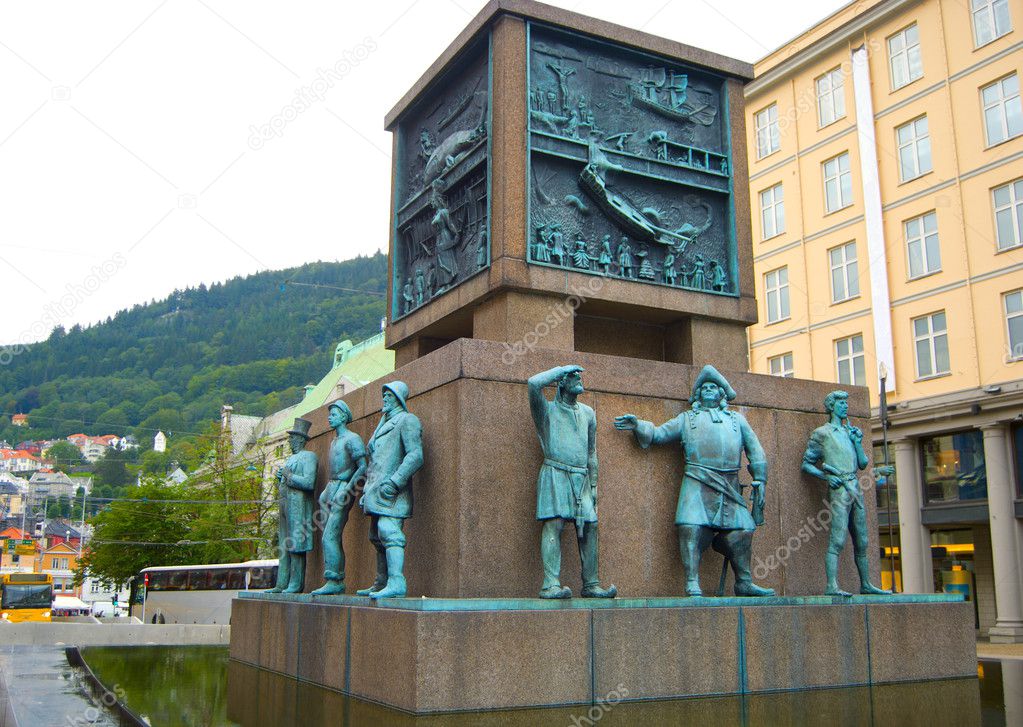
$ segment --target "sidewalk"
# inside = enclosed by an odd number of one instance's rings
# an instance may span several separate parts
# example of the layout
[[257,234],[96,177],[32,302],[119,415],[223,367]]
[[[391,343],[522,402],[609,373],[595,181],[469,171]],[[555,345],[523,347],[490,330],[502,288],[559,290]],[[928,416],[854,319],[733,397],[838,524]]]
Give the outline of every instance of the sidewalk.
[[977,654],[979,659],[1023,659],[1023,643],[1011,644],[992,644],[985,640],[977,640]]

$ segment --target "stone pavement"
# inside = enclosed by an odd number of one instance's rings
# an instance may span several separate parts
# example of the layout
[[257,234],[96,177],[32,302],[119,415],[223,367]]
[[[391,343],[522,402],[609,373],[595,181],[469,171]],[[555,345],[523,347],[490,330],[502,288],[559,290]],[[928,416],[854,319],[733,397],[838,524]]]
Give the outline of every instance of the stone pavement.
[[63,646],[14,646],[4,645],[0,650],[0,727],[72,727],[76,725],[94,725],[98,727],[115,727],[119,724],[108,710],[93,700],[79,673],[68,664]]

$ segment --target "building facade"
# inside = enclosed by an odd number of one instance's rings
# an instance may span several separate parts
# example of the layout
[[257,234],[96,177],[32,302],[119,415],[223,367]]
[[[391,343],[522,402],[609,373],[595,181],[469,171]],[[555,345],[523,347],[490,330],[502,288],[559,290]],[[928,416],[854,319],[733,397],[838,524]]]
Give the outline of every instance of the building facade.
[[[755,64],[756,77],[746,89],[753,241],[760,321],[748,330],[752,371],[866,386],[878,402],[880,368],[886,369],[889,457],[897,469],[895,493],[878,492],[884,578],[911,592],[964,590],[975,603],[978,629],[996,639],[1023,640],[1021,464],[1023,460],[1023,115],[1019,83],[1023,70],[1023,5],[1005,0],[869,0],[844,7]],[[874,417],[875,461],[883,460],[881,418]]]

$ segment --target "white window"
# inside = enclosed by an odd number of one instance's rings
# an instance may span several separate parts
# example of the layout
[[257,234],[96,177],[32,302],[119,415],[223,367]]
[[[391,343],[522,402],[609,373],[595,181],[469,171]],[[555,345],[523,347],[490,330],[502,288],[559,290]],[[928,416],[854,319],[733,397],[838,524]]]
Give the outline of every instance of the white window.
[[780,149],[780,137],[778,119],[777,104],[772,104],[754,115],[757,155],[757,159],[762,158]]
[[950,366],[947,333],[946,316],[944,310],[936,313],[917,318],[912,320],[916,357],[917,377],[922,378],[950,373]]
[[976,47],[984,45],[1006,34],[1012,30],[1007,0],[971,0],[971,10],[975,43]]
[[849,154],[845,152],[822,163],[826,208],[826,212],[830,213],[843,208],[852,204],[852,183],[850,167]]
[[816,79],[816,85],[819,127],[824,127],[845,116],[844,77],[841,68],[834,68]]
[[900,174],[900,178],[903,182],[920,176],[932,170],[931,151],[927,117],[923,116],[896,128]]
[[835,340],[836,364],[839,384],[866,386],[865,363],[863,349],[863,338],[860,333],[851,337]]
[[767,273],[764,277],[765,283],[767,318],[768,323],[773,323],[790,317],[790,311],[787,267],[783,267]]
[[987,141],[989,146],[1023,134],[1023,106],[1021,102],[1018,74],[1013,74],[981,88],[981,95]]
[[993,189],[993,202],[995,217],[998,250],[1004,250],[1023,244],[1023,178],[1008,184]]
[[892,89],[898,89],[923,76],[918,27],[914,24],[891,36],[887,39]]
[[769,369],[770,374],[774,376],[785,377],[790,378],[794,377],[793,360],[793,354],[789,352],[768,359]]
[[907,246],[909,273],[911,279],[939,271],[941,267],[940,250],[935,211],[931,211],[923,215],[904,221],[904,234]]
[[1023,289],[1005,294],[1004,301],[1008,333],[1009,356],[1011,360],[1023,360]]
[[853,298],[859,295],[859,286],[856,247],[855,242],[850,242],[828,250],[831,275],[832,302],[836,303]]
[[778,184],[759,193],[760,201],[762,229],[762,239],[767,239],[783,233],[785,229],[785,221],[783,191],[783,184]]

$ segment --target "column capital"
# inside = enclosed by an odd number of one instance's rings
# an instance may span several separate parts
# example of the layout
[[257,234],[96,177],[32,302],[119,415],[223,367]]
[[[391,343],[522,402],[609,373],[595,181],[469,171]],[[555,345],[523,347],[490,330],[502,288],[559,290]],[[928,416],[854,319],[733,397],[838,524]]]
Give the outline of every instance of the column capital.
[[1008,436],[1009,425],[1011,420],[1001,420],[997,421],[989,422],[979,424],[977,428],[980,429],[985,437],[1004,437]]
[[897,449],[917,448],[917,439],[912,437],[905,437],[889,440],[889,444]]

